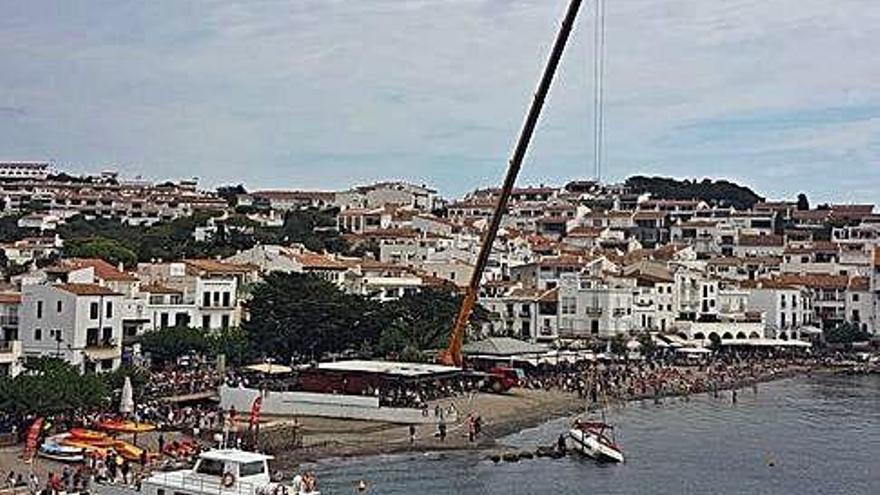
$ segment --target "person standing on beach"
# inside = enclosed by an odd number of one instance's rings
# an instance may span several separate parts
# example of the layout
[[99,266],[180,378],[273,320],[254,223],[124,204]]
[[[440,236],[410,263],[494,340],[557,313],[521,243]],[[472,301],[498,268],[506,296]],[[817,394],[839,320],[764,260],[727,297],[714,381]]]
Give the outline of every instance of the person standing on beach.
[[409,432],[410,444],[412,445],[415,443],[416,429],[415,425],[411,424],[409,427]]

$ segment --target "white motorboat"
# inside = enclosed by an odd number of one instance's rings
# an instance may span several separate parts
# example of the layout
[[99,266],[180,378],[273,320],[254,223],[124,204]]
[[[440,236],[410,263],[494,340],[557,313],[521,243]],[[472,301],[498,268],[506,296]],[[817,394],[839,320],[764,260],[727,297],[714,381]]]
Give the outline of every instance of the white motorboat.
[[606,423],[600,422],[585,422],[577,421],[569,431],[569,438],[573,444],[573,449],[596,460],[604,462],[624,462],[624,456],[622,450],[610,436],[606,435],[606,431],[610,431],[612,427]]
[[139,490],[112,484],[97,484],[94,491],[99,495],[302,495],[320,495],[310,477],[296,476],[290,486],[271,480],[268,462],[273,456],[236,449],[216,449],[202,452],[192,469],[187,469],[163,472],[155,472],[142,480]]

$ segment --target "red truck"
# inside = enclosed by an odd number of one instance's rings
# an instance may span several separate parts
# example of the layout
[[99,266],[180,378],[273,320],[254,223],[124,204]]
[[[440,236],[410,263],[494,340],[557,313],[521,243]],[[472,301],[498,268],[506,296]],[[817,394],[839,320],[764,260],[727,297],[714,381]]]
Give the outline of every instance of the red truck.
[[521,381],[525,376],[522,370],[515,368],[497,366],[488,370],[486,374],[487,379],[484,387],[489,391],[496,393],[503,393],[508,391],[512,388],[520,385]]

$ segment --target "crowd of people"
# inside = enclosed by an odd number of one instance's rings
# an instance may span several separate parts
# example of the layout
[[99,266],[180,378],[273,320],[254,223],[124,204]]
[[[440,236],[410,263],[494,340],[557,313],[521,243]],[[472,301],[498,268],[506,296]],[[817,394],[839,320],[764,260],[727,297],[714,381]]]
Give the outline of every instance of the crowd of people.
[[601,400],[624,400],[644,398],[660,398],[672,395],[688,395],[694,393],[710,392],[750,385],[773,377],[782,370],[794,366],[809,367],[817,363],[812,357],[770,357],[758,355],[743,355],[727,354],[687,366],[673,360],[608,361],[604,362],[585,361],[574,364],[564,363],[557,365],[540,367],[528,374],[521,385],[533,389],[556,390],[577,394],[594,402]]
[[226,381],[226,375],[211,367],[181,368],[170,368],[165,370],[155,371],[150,374],[150,380],[144,387],[144,394],[150,397],[166,397],[190,395],[216,390],[218,386]]

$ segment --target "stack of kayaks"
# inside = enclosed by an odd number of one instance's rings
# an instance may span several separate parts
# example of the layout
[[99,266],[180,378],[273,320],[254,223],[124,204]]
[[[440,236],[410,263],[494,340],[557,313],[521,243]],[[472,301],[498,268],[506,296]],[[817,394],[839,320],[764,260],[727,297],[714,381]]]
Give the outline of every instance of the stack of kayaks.
[[39,455],[46,458],[62,462],[83,462],[83,449],[77,447],[65,445],[62,443],[69,437],[70,433],[64,433],[46,438],[39,448]]
[[144,450],[128,442],[116,439],[103,432],[80,428],[73,428],[68,432],[48,437],[40,448],[40,454],[51,459],[67,462],[81,462],[84,454],[90,457],[105,458],[112,450],[128,461],[140,461]]

